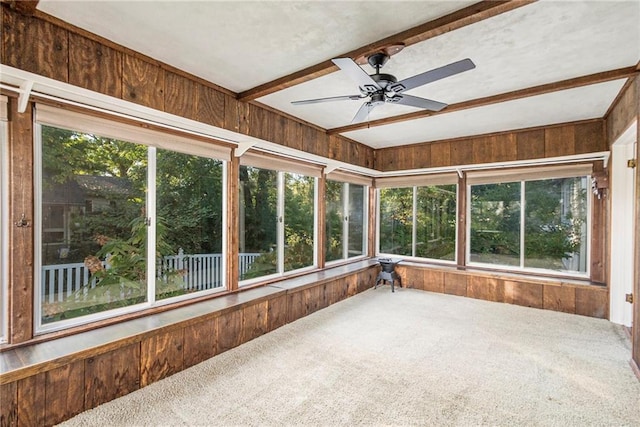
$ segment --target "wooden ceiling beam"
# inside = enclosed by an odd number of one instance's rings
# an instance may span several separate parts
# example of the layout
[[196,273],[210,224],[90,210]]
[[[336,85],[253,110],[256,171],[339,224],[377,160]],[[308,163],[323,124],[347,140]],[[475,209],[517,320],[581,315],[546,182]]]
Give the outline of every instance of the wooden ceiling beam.
[[[464,27],[532,3],[537,0],[506,0],[492,1],[482,1],[442,17],[353,50],[336,57],[349,57],[353,59],[373,53],[390,45],[401,43],[407,46],[427,40],[457,29]],[[240,93],[237,98],[241,101],[247,102],[322,76],[338,70],[330,59]]]
[[27,16],[31,16],[35,13],[39,0],[2,0],[1,2],[9,5],[13,9],[22,14]]
[[457,111],[490,105],[518,99],[528,97],[590,85],[619,79],[632,77],[640,73],[636,65],[632,66],[593,74],[542,85],[532,87],[452,104],[438,112],[423,110],[376,120],[354,124],[326,130],[328,134],[338,134],[363,129],[418,119],[433,116],[450,113]]

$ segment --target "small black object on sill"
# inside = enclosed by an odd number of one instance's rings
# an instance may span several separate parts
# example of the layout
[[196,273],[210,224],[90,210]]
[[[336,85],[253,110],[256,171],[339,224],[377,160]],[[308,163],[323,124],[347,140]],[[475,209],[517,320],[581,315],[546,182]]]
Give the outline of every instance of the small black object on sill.
[[378,258],[378,262],[379,262],[381,266],[381,270],[377,277],[376,282],[374,289],[376,289],[379,283],[381,282],[389,281],[391,285],[392,292],[395,292],[395,281],[397,280],[400,287],[402,287],[401,279],[399,275],[395,272],[395,266],[403,260],[394,260],[390,258]]

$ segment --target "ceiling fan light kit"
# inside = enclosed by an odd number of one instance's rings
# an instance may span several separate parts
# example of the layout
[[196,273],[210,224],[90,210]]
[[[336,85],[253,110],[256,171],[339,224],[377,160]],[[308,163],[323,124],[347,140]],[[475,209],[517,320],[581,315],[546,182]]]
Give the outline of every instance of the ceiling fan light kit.
[[434,111],[439,111],[446,107],[445,103],[404,94],[404,92],[432,82],[464,72],[475,68],[475,64],[468,58],[398,81],[396,77],[390,74],[380,73],[380,69],[388,62],[390,56],[400,51],[405,46],[400,44],[389,46],[366,57],[366,62],[377,71],[369,76],[358,64],[364,64],[362,56],[355,61],[350,58],[336,58],[331,61],[357,83],[361,95],[348,95],[298,101],[291,102],[295,105],[301,105],[335,101],[369,99],[358,110],[351,123],[357,123],[367,120],[370,113],[375,107],[385,103],[399,104]]

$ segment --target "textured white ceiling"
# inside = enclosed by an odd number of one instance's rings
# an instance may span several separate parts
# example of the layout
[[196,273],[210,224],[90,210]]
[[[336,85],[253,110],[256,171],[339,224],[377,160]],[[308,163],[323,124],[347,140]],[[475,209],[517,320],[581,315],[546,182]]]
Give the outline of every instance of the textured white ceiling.
[[[40,0],[37,9],[236,92],[246,90],[468,6],[476,1],[250,1],[72,1]],[[471,58],[476,63],[476,69],[412,90],[410,94],[449,103],[455,103],[637,64],[640,59],[640,1],[540,1],[408,47],[392,58],[382,70],[400,79],[465,58]],[[344,134],[373,147],[386,147],[602,116],[624,83],[618,81],[379,127]],[[262,97],[258,101],[327,129],[348,125],[362,102],[352,101],[293,106],[290,101],[358,93],[357,86],[339,71],[314,80]],[[410,107],[387,105],[373,110],[370,120],[416,111]]]

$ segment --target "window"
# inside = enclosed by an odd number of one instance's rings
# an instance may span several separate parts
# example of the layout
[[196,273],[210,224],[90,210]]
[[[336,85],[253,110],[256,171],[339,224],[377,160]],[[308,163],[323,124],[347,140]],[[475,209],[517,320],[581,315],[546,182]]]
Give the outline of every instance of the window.
[[240,166],[239,264],[239,278],[246,284],[257,278],[283,273],[316,265],[315,237],[316,227],[316,191],[318,171],[311,169],[287,172],[270,169],[266,165],[289,169],[296,166],[285,161],[246,154],[240,160],[247,163]]
[[[447,261],[455,261],[456,257],[457,192],[456,176],[447,175],[429,178],[433,185],[405,186],[417,182],[423,182],[428,179],[424,177],[411,177],[399,179],[381,180],[380,184],[383,188],[379,189],[379,252],[384,254],[398,255]],[[395,184],[404,186],[390,186]]]
[[[185,138],[152,131],[149,135],[130,125],[119,125],[105,120],[39,106],[37,111],[36,152],[38,168],[36,218],[37,271],[36,324],[38,331],[54,330],[151,306],[157,303],[188,298],[195,292],[211,292],[223,287],[224,265],[221,254],[224,241],[224,161],[209,157],[207,153],[226,155],[212,146],[204,146]],[[152,142],[160,147],[150,146],[127,139],[129,135],[144,143]],[[67,129],[66,122],[76,124],[79,129]],[[177,152],[168,148],[174,146],[187,152]]]
[[532,176],[527,179],[492,183],[470,184],[470,224],[468,256],[469,262],[513,267],[524,269],[538,269],[585,275],[588,271],[588,209],[589,203],[588,176],[565,176],[571,174],[571,169],[557,177],[545,179]]
[[9,246],[8,241],[8,225],[9,221],[8,202],[8,180],[9,176],[8,167],[8,154],[7,99],[5,96],[0,96],[0,343],[7,342],[8,310],[8,250]]
[[325,196],[326,204],[325,239],[326,253],[325,260],[329,262],[336,260],[345,259],[364,255],[366,251],[366,187],[362,185],[350,183],[327,180]]

